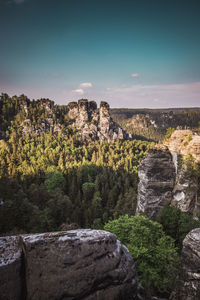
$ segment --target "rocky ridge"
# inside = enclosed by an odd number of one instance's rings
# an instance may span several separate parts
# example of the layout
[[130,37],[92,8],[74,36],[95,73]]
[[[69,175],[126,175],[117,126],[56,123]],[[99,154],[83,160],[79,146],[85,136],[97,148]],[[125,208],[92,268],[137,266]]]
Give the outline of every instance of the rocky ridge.
[[155,109],[112,109],[112,115],[114,120],[118,120],[123,121],[123,128],[128,132],[148,138],[157,141],[163,140],[164,137],[168,128],[183,129],[193,129],[197,130],[199,126],[199,120],[200,112],[199,108],[195,109],[161,109],[163,110]]
[[68,105],[68,115],[71,125],[75,127],[75,128],[84,140],[88,140],[113,141],[117,139],[124,139],[131,138],[131,135],[129,135],[115,122],[113,120],[110,115],[109,103],[101,101],[100,106],[100,110],[97,109],[97,105],[95,101],[89,101],[86,99],[82,99],[77,102],[70,102]]
[[[54,104],[54,102],[48,99],[42,99],[30,101],[25,95],[15,99],[17,110],[13,109],[12,116],[15,126],[21,129],[22,134],[34,134],[32,133],[40,134],[51,131],[52,133],[57,134],[62,131],[63,137],[69,128],[74,130],[85,140],[115,141],[117,139],[128,139],[133,137],[127,134],[124,129],[114,122],[110,114],[109,104],[102,101],[98,110],[96,101],[89,101],[86,99],[81,99],[76,102],[69,102],[68,105],[60,106]],[[0,139],[4,139],[7,128],[3,129],[4,125],[4,121],[1,122],[1,117],[0,120]],[[6,110],[6,104],[4,104],[4,110]],[[0,113],[1,111],[1,104],[0,106]]]
[[0,300],[17,300],[28,299],[35,300],[75,299],[94,300],[111,300],[140,299],[139,291],[140,285],[139,285],[133,261],[126,247],[121,244],[112,233],[99,230],[82,229],[62,232],[36,234],[6,237],[0,237],[0,275],[1,279],[0,284]]

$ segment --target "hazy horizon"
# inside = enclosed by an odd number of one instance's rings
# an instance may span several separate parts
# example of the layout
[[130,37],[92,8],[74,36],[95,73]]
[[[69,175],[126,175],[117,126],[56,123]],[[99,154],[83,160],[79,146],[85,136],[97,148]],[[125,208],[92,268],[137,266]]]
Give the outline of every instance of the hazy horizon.
[[111,0],[107,1],[89,0],[24,0],[0,0],[0,30],[1,38],[0,61],[0,92],[6,93],[10,96],[24,94],[31,99],[48,98],[61,105],[83,98],[94,100],[99,104],[101,100],[109,102],[111,108],[163,108],[200,107],[200,20],[199,16],[200,6],[199,0],[170,0],[166,1],[146,0]]

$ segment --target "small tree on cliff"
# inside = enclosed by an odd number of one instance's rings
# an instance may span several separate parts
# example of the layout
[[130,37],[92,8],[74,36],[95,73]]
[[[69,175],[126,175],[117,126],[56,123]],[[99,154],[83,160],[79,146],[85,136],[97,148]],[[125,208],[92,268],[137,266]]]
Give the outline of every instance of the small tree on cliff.
[[171,290],[175,274],[175,271],[178,259],[178,255],[174,246],[174,242],[172,238],[164,234],[161,224],[152,221],[142,216],[129,217],[128,215],[119,217],[119,219],[108,222],[104,227],[104,229],[117,235],[117,237],[121,242],[127,246],[135,262],[137,273],[141,283],[145,288],[148,291],[152,294],[168,295]]

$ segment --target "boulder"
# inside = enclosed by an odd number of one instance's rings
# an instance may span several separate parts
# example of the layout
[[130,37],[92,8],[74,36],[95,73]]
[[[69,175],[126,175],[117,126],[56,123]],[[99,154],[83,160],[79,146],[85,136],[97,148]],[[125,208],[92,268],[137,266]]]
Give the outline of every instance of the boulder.
[[108,300],[138,299],[140,286],[137,277],[133,261],[126,247],[117,240],[115,235],[105,231],[85,229],[74,230],[39,234],[23,235],[20,237],[9,237],[1,238],[1,256],[2,254],[0,270],[1,278],[0,284],[3,297],[1,299],[52,300],[59,299]]

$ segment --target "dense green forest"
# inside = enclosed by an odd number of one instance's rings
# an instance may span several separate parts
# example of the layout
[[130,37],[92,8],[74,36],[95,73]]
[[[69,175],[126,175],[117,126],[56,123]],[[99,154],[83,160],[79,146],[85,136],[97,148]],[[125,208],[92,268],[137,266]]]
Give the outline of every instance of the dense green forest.
[[55,136],[51,132],[40,135],[35,134],[18,136],[14,128],[7,141],[0,140],[0,193],[4,203],[0,210],[1,225],[0,232],[7,232],[16,227],[27,232],[58,230],[61,224],[75,222],[82,227],[99,227],[112,218],[124,213],[130,213],[134,214],[137,196],[137,171],[138,165],[149,146],[148,142],[134,141],[117,141],[113,143],[102,143],[96,142],[84,143],[75,135],[62,136],[62,135]]
[[200,114],[200,109],[199,107],[196,107],[192,108],[177,108],[155,109],[148,109],[146,108],[142,109],[138,109],[118,108],[119,109],[113,108],[111,110],[111,114],[113,118],[116,122],[119,122],[130,119],[134,116],[137,115],[145,115],[147,114],[158,120],[161,114],[166,115],[172,116],[175,118],[170,122],[174,122],[174,126],[180,125],[178,126],[190,126],[194,127],[198,126]]
[[[150,146],[148,142],[136,140],[130,140],[110,142],[87,141],[83,142],[72,127],[67,126],[66,107],[54,106],[52,101],[43,99],[35,101],[30,101],[24,96],[10,98],[7,94],[3,94],[1,98],[1,130],[5,132],[5,138],[0,140],[0,196],[3,200],[3,204],[0,208],[0,233],[17,232],[38,232],[54,230],[59,230],[62,223],[76,223],[81,227],[102,228],[104,223],[125,213],[134,214],[137,200],[137,169],[141,160]],[[26,119],[31,120],[32,131],[23,131],[23,125]],[[43,131],[37,129],[49,118],[53,121],[46,124]],[[54,128],[59,125],[60,129],[55,135]]]
[[128,133],[132,134],[135,138],[144,140],[155,141],[153,142],[163,141],[168,128],[181,128],[183,129],[188,128],[199,131],[200,125],[200,108],[181,108],[159,109],[129,109],[122,108],[118,109],[111,109],[111,114],[114,120],[120,124]]

